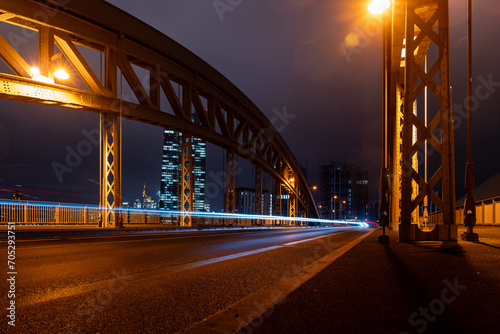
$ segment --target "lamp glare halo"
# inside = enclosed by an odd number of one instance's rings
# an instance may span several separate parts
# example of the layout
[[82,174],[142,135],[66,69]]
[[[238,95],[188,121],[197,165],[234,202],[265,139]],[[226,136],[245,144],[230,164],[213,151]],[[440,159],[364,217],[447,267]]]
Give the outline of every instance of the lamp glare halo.
[[54,75],[55,77],[62,80],[65,80],[69,78],[69,74],[65,71],[62,69],[60,69],[56,71],[55,70]]
[[374,15],[378,15],[384,13],[390,6],[390,0],[374,0],[372,1],[371,1],[368,7],[369,12]]

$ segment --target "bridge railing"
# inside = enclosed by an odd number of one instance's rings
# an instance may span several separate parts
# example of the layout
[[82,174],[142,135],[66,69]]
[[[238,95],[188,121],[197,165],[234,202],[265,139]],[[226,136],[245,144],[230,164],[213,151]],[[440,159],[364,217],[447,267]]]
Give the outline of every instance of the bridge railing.
[[[479,201],[475,203],[476,211],[476,225],[500,225],[500,197],[496,197]],[[429,214],[429,220],[427,226],[431,228],[438,224],[442,224],[442,212],[434,212]],[[455,208],[456,220],[456,225],[462,225],[463,221],[464,207],[463,206],[459,206]]]
[[[22,225],[52,225],[69,226],[73,225],[90,226],[99,226],[100,211],[98,206],[39,202],[23,201],[0,201],[0,225],[7,224],[11,222]],[[123,226],[140,224],[149,225],[159,224],[174,226],[178,226],[180,221],[181,213],[177,211],[129,208],[119,208]],[[238,218],[219,216],[204,216],[207,212],[202,213],[194,212],[190,215],[194,225],[201,226],[218,226],[227,225],[252,226],[256,225],[263,226],[275,226],[279,225],[288,226],[300,226],[309,225],[304,221],[287,221],[283,216],[283,221],[276,219],[264,219]]]
[[93,225],[98,224],[99,214],[99,209],[83,206],[78,207],[72,206],[67,206],[59,204],[53,204],[30,202],[0,202],[0,223],[15,222],[21,224],[27,224],[50,225],[56,224],[67,225],[81,225],[88,224]]

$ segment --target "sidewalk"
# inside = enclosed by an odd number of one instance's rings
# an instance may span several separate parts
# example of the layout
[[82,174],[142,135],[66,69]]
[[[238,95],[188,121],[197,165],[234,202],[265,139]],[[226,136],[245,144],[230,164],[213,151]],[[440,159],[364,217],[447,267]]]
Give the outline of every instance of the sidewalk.
[[[480,235],[480,243],[460,242],[428,242],[398,243],[396,231],[389,231],[390,245],[378,244],[377,238],[382,232],[377,230],[289,295],[278,305],[273,307],[240,332],[245,333],[460,333],[500,333],[500,227],[476,227],[475,231]],[[459,228],[459,234],[465,230]]]

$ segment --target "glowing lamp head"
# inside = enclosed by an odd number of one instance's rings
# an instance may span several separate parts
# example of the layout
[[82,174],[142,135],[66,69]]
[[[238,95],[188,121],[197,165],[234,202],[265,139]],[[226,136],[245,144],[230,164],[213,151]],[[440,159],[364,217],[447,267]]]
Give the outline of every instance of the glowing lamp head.
[[379,15],[383,13],[389,8],[391,3],[390,0],[372,0],[369,5],[368,8],[369,12],[374,15]]
[[294,182],[296,180],[293,178],[294,177],[290,178],[290,182]]
[[59,79],[64,80],[69,79],[70,76],[69,75],[65,70],[61,69],[58,70],[54,72],[54,76]]
[[30,69],[32,77],[38,75],[40,75],[40,72],[38,68],[37,67],[33,67]]

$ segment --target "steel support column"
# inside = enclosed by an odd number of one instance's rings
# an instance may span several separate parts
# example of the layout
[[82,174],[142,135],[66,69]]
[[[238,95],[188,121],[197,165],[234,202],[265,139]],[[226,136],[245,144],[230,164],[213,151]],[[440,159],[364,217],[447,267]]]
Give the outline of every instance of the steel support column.
[[115,209],[121,207],[120,188],[120,165],[118,131],[118,123],[116,114],[109,113],[104,115],[102,127],[102,180],[101,184],[102,188],[100,226],[107,228],[114,228],[119,227],[119,214]]
[[390,210],[389,214],[390,222],[390,227],[397,230],[399,225],[401,214],[401,172],[401,157],[402,139],[403,117],[402,107],[403,95],[404,94],[402,86],[398,84],[393,87],[395,92],[394,96],[393,107],[390,111],[390,118],[389,120],[392,127],[388,127],[389,134],[388,135],[389,142],[388,151],[390,176],[389,181],[390,194],[389,198]]
[[292,193],[290,193],[289,196],[289,217],[296,217],[296,198],[294,194]]
[[192,227],[192,219],[190,214],[193,209],[193,192],[192,163],[192,135],[187,133],[182,133],[181,140],[181,161],[182,165],[180,185],[181,185],[180,194],[180,208],[182,212],[180,223],[181,227]]
[[[308,211],[310,210],[303,208],[305,209],[300,210],[300,216],[303,218],[307,218],[308,214]],[[307,224],[307,222],[305,221],[301,221],[301,225],[306,226]]]
[[[402,100],[402,154],[394,157],[395,163],[392,167],[393,187],[398,187],[398,178],[401,174],[401,220],[399,226],[399,241],[422,240],[457,240],[457,227],[455,223],[454,205],[455,201],[454,190],[454,163],[453,118],[451,108],[451,92],[449,76],[449,43],[448,0],[426,1],[407,0],[398,10],[405,13],[404,19],[399,16],[395,22],[392,39],[401,38],[401,32],[404,32],[404,40],[399,40],[403,55],[392,64],[392,70],[397,72],[392,76],[396,81],[396,91],[401,87],[405,91]],[[441,212],[443,224],[438,226],[427,235],[419,229],[417,210],[427,195]],[[416,161],[418,152],[426,140],[433,146],[435,154],[440,154],[440,165],[430,179],[426,180],[418,173]],[[427,126],[415,113],[417,99],[426,87],[440,100],[440,109],[431,116],[432,120]],[[432,42],[437,46],[438,53],[428,74],[423,68],[425,56]],[[394,151],[398,150],[398,135],[394,139]],[[441,189],[437,192],[434,188],[440,181]],[[397,205],[396,198],[392,197],[392,206]],[[398,54],[399,49],[393,49],[393,56]],[[433,81],[436,77],[440,78],[438,82]],[[394,107],[400,105],[395,100]],[[396,165],[401,161],[400,169]],[[399,112],[393,111],[396,116]],[[398,192],[393,190],[393,195]]]
[[255,166],[255,189],[254,210],[254,214],[258,215],[262,215],[263,213],[263,202],[262,204],[263,187],[262,168],[258,166]]
[[234,150],[226,150],[226,166],[225,189],[225,204],[224,208],[226,213],[235,213],[235,170],[236,158]]
[[[274,215],[277,216],[281,216],[282,214],[282,201],[281,196],[282,198],[282,193],[281,180],[277,179],[273,179],[274,187]],[[275,223],[276,225],[280,225],[281,221],[277,220]]]

